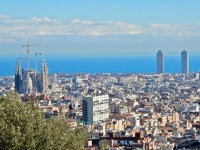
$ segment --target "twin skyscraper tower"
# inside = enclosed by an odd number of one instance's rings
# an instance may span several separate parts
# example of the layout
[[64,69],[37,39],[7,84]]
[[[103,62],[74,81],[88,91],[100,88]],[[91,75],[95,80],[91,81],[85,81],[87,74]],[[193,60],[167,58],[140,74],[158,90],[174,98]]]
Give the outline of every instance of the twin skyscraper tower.
[[[184,74],[188,73],[188,56],[187,51],[183,50],[181,53],[181,73],[185,73]],[[157,73],[159,74],[164,73],[164,59],[162,50],[158,50],[157,55]]]

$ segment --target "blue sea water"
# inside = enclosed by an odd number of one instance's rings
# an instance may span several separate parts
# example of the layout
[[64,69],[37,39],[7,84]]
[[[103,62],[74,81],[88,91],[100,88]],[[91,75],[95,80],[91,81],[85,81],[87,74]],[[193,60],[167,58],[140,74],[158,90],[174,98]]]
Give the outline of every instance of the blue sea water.
[[[56,73],[92,73],[90,74],[97,73],[156,73],[156,55],[80,55],[82,54],[75,55],[69,55],[65,54],[61,55],[47,55],[43,54],[45,55],[38,56],[38,72],[41,72],[41,66],[42,60],[44,57],[49,69],[49,74]],[[7,76],[14,75],[15,66],[17,59],[15,59],[23,56],[16,55],[0,55],[0,76]],[[180,73],[180,55],[170,55],[164,57],[164,69],[165,73]],[[200,55],[190,55],[189,58],[189,70],[195,72],[200,71]],[[31,69],[35,69],[35,57],[31,55],[30,64]],[[27,69],[27,62],[24,58],[22,61],[22,67]]]

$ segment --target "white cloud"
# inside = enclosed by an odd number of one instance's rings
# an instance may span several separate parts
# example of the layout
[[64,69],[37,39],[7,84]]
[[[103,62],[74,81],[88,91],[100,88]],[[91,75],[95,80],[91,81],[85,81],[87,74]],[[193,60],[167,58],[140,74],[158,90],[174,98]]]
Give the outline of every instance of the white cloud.
[[200,36],[200,24],[198,23],[194,24],[188,24],[190,25],[180,24],[151,24],[147,26],[146,31],[147,34],[151,34],[155,36],[160,36],[179,37],[196,36]]
[[52,36],[49,38],[61,36],[76,36],[81,37],[79,36],[102,37],[116,37],[122,35],[141,35],[141,37],[145,35],[151,36],[162,37],[172,37],[177,38],[189,36],[200,36],[200,23],[194,24],[185,25],[175,24],[150,24],[144,27],[133,24],[121,22],[108,21],[106,22],[93,22],[88,20],[82,21],[78,19],[74,19],[70,21],[52,20],[46,17],[42,18],[33,17],[32,19],[24,18],[13,18],[9,16],[0,15],[0,41],[16,41],[20,39],[32,39],[37,38],[41,36]]
[[73,19],[71,22],[71,24],[79,23],[81,21],[78,19]]
[[0,15],[0,37],[3,38],[13,38],[11,39],[18,38],[30,38],[34,36],[47,35],[61,35],[59,36],[66,35],[88,36],[108,36],[123,35],[121,34],[128,35],[137,34],[142,32],[142,28],[133,24],[128,24],[121,22],[105,22],[95,23],[91,21],[87,20],[88,21],[82,21],[78,19],[74,19],[70,21],[66,21],[52,20],[48,18],[44,17],[45,18],[38,18],[34,17],[31,19],[20,19],[14,18],[7,16]]

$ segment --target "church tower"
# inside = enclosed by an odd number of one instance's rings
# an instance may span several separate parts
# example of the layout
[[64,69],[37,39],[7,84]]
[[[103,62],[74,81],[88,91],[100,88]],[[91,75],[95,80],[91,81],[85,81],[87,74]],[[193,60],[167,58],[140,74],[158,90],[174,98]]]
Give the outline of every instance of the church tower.
[[16,63],[15,72],[15,91],[18,92],[20,87],[20,75],[21,77],[20,72],[20,63],[18,62]]
[[47,65],[44,59],[42,63],[41,79],[41,93],[46,94],[48,91],[49,80],[48,77],[48,70]]

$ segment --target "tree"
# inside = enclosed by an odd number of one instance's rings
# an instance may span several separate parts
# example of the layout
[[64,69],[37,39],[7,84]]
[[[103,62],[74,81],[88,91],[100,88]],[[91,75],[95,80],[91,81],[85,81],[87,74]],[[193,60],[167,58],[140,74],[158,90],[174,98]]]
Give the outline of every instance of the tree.
[[104,139],[100,141],[99,144],[99,150],[109,150],[108,145],[108,141],[105,139]]
[[68,124],[65,119],[60,119],[57,117],[52,117],[46,120],[42,111],[40,111],[33,100],[30,100],[25,103],[22,102],[17,94],[13,94],[8,91],[7,96],[0,98],[0,150],[20,150],[24,149],[29,150],[50,150],[54,149],[63,150],[82,150],[88,136],[84,129],[79,126],[72,130]]

